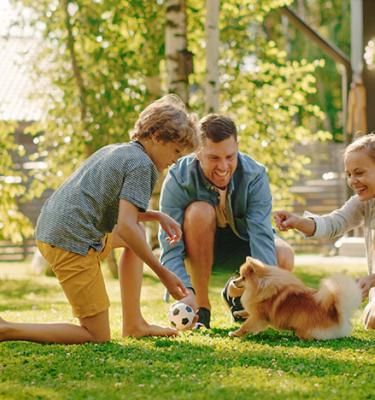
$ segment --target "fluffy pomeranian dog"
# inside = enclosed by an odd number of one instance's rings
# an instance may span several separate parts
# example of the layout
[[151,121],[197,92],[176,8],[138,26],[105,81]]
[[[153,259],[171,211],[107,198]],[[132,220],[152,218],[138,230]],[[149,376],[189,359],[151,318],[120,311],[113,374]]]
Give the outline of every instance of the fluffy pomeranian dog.
[[242,289],[241,301],[247,313],[247,319],[238,330],[230,332],[230,336],[241,336],[251,333],[255,334],[264,330],[269,326],[278,329],[292,330],[301,339],[331,339],[349,336],[352,328],[350,320],[354,312],[361,305],[361,292],[359,287],[352,278],[341,275],[333,276],[323,280],[318,290],[307,287],[295,276],[291,273],[278,267],[265,265],[261,261],[247,256],[245,263],[240,267],[240,277],[232,281],[233,291],[237,288],[237,292]]

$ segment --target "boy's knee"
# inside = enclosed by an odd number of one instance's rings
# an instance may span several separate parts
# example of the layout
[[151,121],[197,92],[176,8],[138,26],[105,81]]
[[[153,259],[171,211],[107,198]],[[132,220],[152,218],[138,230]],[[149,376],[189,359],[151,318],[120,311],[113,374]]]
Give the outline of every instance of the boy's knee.
[[87,331],[89,337],[88,340],[89,342],[98,343],[102,343],[107,342],[111,340],[111,335],[109,321],[109,317],[108,310],[99,313],[93,316],[86,317],[84,318],[80,318],[80,323],[81,327]]
[[111,337],[109,333],[108,335],[101,336],[103,335],[98,336],[94,336],[92,340],[93,343],[105,343],[110,341],[111,339]]
[[111,339],[111,335],[109,330],[106,332],[96,332],[90,331],[87,327],[85,328],[89,335],[90,336],[89,341],[89,342],[94,343],[105,343],[110,341]]

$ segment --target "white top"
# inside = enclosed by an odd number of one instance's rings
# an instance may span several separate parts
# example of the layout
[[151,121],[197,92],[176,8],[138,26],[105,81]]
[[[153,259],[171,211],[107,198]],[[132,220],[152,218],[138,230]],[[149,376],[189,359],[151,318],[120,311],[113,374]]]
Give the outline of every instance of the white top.
[[350,198],[342,207],[328,214],[320,216],[307,212],[304,213],[304,217],[308,217],[314,219],[316,226],[315,233],[310,237],[319,238],[325,238],[332,239],[341,236],[350,230],[364,224],[365,240],[366,252],[369,274],[373,274],[373,267],[375,264],[375,249],[374,245],[375,239],[375,198],[367,201],[361,201],[356,194]]

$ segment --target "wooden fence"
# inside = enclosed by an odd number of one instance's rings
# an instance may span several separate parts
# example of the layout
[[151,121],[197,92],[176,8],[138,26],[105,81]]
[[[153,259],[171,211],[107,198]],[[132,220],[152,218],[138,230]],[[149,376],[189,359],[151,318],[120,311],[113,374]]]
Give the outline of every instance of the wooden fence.
[[22,244],[15,244],[9,241],[0,241],[0,261],[20,261],[24,260],[29,256],[33,254],[35,249],[35,244],[34,240],[24,240]]

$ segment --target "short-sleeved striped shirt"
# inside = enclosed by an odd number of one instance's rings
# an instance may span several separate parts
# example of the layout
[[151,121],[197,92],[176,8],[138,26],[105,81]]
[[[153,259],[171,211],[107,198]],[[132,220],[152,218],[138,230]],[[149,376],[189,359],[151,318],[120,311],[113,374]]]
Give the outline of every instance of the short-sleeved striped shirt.
[[36,230],[36,239],[78,254],[86,255],[90,248],[100,251],[102,247],[102,239],[105,234],[112,231],[117,222],[120,199],[127,200],[142,211],[146,211],[155,184],[158,177],[158,170],[139,142],[106,145],[91,156],[59,187],[45,203],[38,219]]

